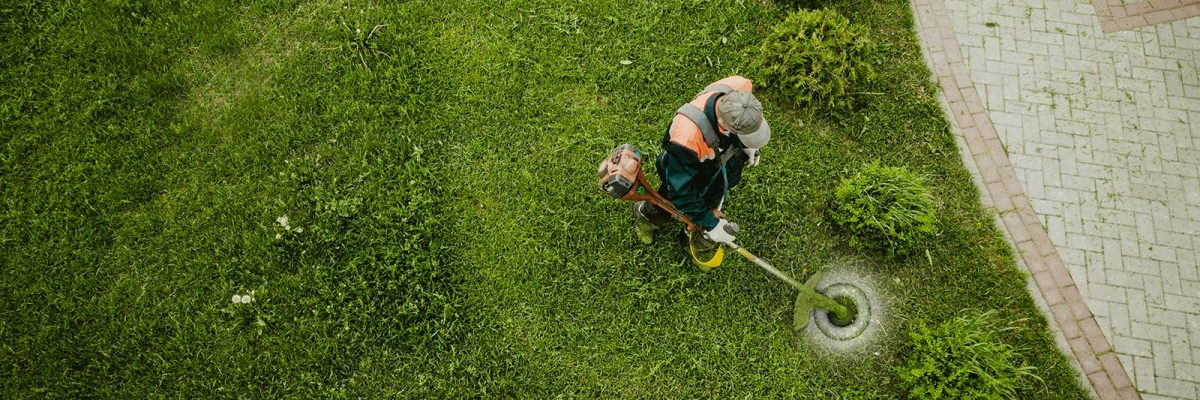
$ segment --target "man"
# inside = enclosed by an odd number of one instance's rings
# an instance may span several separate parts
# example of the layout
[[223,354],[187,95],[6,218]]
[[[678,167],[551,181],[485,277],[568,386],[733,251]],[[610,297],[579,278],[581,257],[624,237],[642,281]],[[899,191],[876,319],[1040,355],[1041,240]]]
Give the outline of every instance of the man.
[[[752,94],[752,81],[740,76],[730,76],[708,86],[688,103],[678,109],[662,142],[662,151],[656,162],[658,175],[662,183],[658,191],[702,228],[710,240],[720,243],[732,243],[735,235],[725,229],[730,223],[719,213],[714,213],[723,203],[728,190],[737,184],[746,165],[755,166],[759,161],[758,151],[770,139],[770,129],[762,114],[762,105]],[[634,204],[635,228],[639,240],[646,244],[652,243],[654,227],[670,220],[665,210],[643,201]]]

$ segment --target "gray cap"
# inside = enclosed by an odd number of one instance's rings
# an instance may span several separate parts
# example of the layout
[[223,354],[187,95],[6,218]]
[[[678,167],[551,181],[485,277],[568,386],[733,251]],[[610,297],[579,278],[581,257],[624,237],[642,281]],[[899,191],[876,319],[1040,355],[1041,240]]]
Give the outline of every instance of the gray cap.
[[765,145],[770,140],[770,129],[762,114],[762,104],[749,91],[734,90],[724,95],[718,102],[718,117],[730,131],[738,135],[739,140],[747,147],[757,149]]

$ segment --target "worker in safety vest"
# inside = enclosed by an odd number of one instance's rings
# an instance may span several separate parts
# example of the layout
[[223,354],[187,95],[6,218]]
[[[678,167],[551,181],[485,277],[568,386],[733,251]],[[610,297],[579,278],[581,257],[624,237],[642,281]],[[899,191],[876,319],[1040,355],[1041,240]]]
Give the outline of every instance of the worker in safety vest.
[[[743,168],[747,165],[754,166],[759,162],[759,149],[770,140],[770,129],[762,114],[762,105],[752,93],[752,81],[740,76],[730,76],[709,85],[690,101],[677,110],[662,142],[663,150],[655,162],[661,184],[658,191],[705,231],[707,237],[716,243],[732,243],[735,235],[725,228],[730,224],[720,213],[713,214],[724,203],[728,190],[739,182]],[[640,241],[646,244],[653,243],[653,228],[671,219],[666,211],[643,200],[634,204],[635,230]]]

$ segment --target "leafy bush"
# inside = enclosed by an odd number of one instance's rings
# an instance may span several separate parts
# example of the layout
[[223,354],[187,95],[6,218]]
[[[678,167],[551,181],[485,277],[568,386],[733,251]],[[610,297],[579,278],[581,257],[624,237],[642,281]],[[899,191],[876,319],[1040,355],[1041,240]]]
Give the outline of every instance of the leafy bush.
[[790,14],[783,22],[777,25],[762,46],[759,64],[764,87],[770,92],[775,92],[800,107],[814,106],[831,111],[851,107],[853,100],[851,88],[873,80],[876,75],[869,61],[874,45],[867,37],[865,27],[853,23],[833,10],[799,10]]
[[960,317],[947,321],[932,329],[923,323],[910,336],[911,353],[900,372],[900,377],[906,387],[910,398],[933,399],[1016,399],[1016,391],[1027,378],[1040,379],[1034,374],[1036,367],[1020,365],[1021,357],[1016,348],[999,341],[998,334],[1015,328],[996,326],[993,312],[989,311],[978,315]]
[[836,189],[831,214],[834,223],[849,231],[852,235],[850,242],[852,246],[886,250],[891,255],[907,255],[935,231],[934,201],[921,179],[902,167],[886,167],[871,163],[853,177],[843,180]]

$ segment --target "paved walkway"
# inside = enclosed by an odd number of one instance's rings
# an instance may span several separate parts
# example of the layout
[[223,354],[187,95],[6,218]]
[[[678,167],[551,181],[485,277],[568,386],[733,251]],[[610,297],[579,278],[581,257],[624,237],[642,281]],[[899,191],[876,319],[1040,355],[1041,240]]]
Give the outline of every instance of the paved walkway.
[[953,120],[975,165],[984,194],[990,198],[1062,334],[1100,398],[1199,398],[1200,390],[1200,196],[1200,20],[1200,0],[1075,0],[912,0],[926,55],[941,85]]

